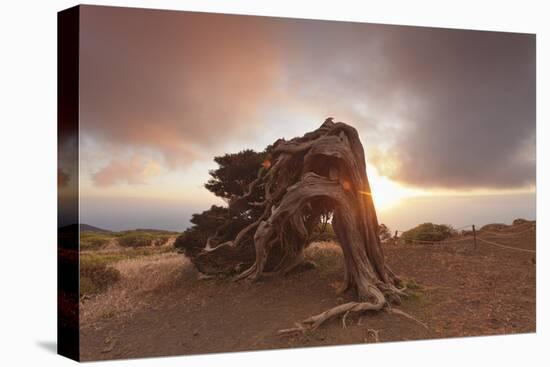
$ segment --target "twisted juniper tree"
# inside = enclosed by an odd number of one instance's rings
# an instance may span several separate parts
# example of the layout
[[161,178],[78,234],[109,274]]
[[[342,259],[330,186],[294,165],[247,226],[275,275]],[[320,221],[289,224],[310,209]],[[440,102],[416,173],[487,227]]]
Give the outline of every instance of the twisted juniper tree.
[[284,274],[303,262],[303,251],[309,243],[313,231],[323,218],[331,216],[333,228],[344,255],[344,281],[342,291],[354,290],[358,302],[349,302],[303,321],[297,329],[315,328],[327,319],[339,314],[384,309],[392,311],[391,304],[399,302],[404,293],[399,280],[385,263],[378,232],[378,222],[367,176],[364,151],[356,129],[344,123],[328,118],[318,129],[288,141],[280,139],[261,153],[247,153],[239,169],[230,169],[227,165],[235,155],[217,159],[221,169],[211,172],[212,178],[205,186],[228,202],[227,208],[216,207],[195,217],[195,224],[211,215],[209,231],[199,231],[196,225],[177,239],[176,244],[191,260],[200,271],[207,274],[234,273],[236,280],[246,279],[255,281],[266,275]]

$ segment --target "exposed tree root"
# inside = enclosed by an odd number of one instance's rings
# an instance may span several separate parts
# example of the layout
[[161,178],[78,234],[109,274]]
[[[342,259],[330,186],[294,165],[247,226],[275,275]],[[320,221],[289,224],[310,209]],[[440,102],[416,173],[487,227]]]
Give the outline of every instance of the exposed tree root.
[[279,335],[292,334],[298,332],[314,331],[326,321],[340,315],[344,315],[343,320],[343,324],[345,328],[345,317],[351,312],[363,312],[371,310],[381,310],[384,306],[383,302],[374,303],[366,302],[349,302],[344,304],[334,307],[320,314],[311,317],[297,324],[296,328],[285,329],[278,332]]
[[302,324],[298,323],[295,323],[295,327],[286,329],[282,329],[277,332],[278,335],[283,336],[289,336],[297,334],[304,333],[309,330],[308,329],[308,328]]
[[342,326],[345,330],[347,327],[346,322],[346,318],[350,311],[349,310],[343,315],[342,320]]
[[367,338],[365,338],[365,342],[368,342],[368,335],[370,335],[374,338],[374,342],[376,343],[380,342],[379,335],[379,331],[377,330],[371,329],[367,329]]
[[314,316],[295,324],[296,326],[292,328],[284,329],[278,331],[277,334],[281,336],[288,336],[315,330],[327,321],[342,314],[342,327],[347,329],[346,319],[349,313],[362,313],[368,311],[382,311],[402,316],[417,323],[426,329],[429,329],[428,325],[409,314],[399,309],[394,308],[384,302],[373,303],[367,302],[350,302],[334,307],[320,314]]
[[419,320],[411,315],[399,309],[393,308],[386,308],[385,311],[389,313],[394,314],[400,315],[414,321],[424,327],[425,329],[429,330],[429,329],[428,325]]

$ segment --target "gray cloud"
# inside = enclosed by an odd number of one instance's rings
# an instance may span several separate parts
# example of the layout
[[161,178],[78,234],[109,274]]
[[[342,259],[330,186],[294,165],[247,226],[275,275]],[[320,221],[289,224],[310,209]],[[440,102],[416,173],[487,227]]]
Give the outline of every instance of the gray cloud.
[[229,17],[221,15],[88,6],[84,6],[82,11],[81,42],[81,126],[86,137],[111,145],[129,147],[141,155],[143,150],[155,150],[161,153],[166,164],[174,169],[211,154],[205,152],[223,144],[225,140],[250,138],[253,131],[253,122],[257,120],[259,107],[264,100],[268,102],[278,65],[277,56],[270,46],[269,37],[262,22],[256,18]]
[[394,178],[419,186],[438,186],[454,188],[495,187],[517,187],[535,183],[535,38],[531,35],[465,31],[438,31],[416,29],[414,33],[404,35],[398,44],[388,43],[387,57],[396,61],[389,84],[402,85],[407,96],[417,101],[419,107],[411,109],[405,117],[410,123],[406,133],[400,136],[390,153],[400,164],[400,168],[394,173]]
[[87,7],[83,16],[82,114],[85,132],[101,141],[160,152],[170,169],[219,153],[223,142],[253,141],[258,131],[269,129],[262,120],[269,111],[285,110],[289,113],[303,111],[324,117],[330,115],[357,126],[366,145],[369,160],[387,176],[410,185],[428,188],[511,188],[534,184],[535,170],[535,39],[533,35],[349,23]]
[[288,76],[302,92],[301,102],[356,124],[366,143],[370,161],[379,167],[383,174],[412,186],[450,188],[511,188],[535,184],[535,35],[410,27],[333,23],[302,24],[302,39],[295,40],[299,44],[308,44],[307,48],[295,47],[294,59],[301,60]]

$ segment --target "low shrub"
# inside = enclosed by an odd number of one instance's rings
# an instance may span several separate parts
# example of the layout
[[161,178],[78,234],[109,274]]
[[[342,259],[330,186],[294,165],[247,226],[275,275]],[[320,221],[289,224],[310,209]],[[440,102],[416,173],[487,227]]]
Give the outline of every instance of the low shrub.
[[103,259],[97,259],[93,257],[88,258],[81,258],[80,265],[80,296],[97,294],[103,292],[110,286],[120,279],[120,272],[116,269],[108,265],[110,261]]
[[331,223],[327,223],[325,224],[320,224],[316,226],[310,238],[311,243],[312,242],[327,242],[336,241],[337,239]]
[[490,223],[492,224],[487,224],[481,227],[480,230],[481,231],[499,231],[507,229],[509,226],[505,224],[501,223]]
[[405,243],[411,243],[415,240],[420,241],[431,241],[435,242],[444,240],[457,234],[455,230],[451,226],[447,225],[428,223],[423,223],[407,231],[402,234],[401,239],[405,241]]
[[530,223],[534,223],[534,221],[527,220],[522,218],[518,218],[514,220],[512,224],[513,226],[517,226],[526,224]]
[[120,232],[117,238],[117,241],[120,246],[127,247],[160,246],[164,245],[174,234],[170,232],[155,231],[155,232],[146,231],[138,230],[130,231]]
[[113,237],[107,234],[101,233],[84,231],[80,233],[80,250],[98,250],[109,242]]

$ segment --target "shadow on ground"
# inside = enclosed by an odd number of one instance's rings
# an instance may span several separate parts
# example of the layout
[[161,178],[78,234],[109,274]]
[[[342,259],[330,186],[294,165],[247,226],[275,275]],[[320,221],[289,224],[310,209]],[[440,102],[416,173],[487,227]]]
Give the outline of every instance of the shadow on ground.
[[55,341],[37,341],[36,343],[38,346],[51,353],[57,354],[57,342]]

